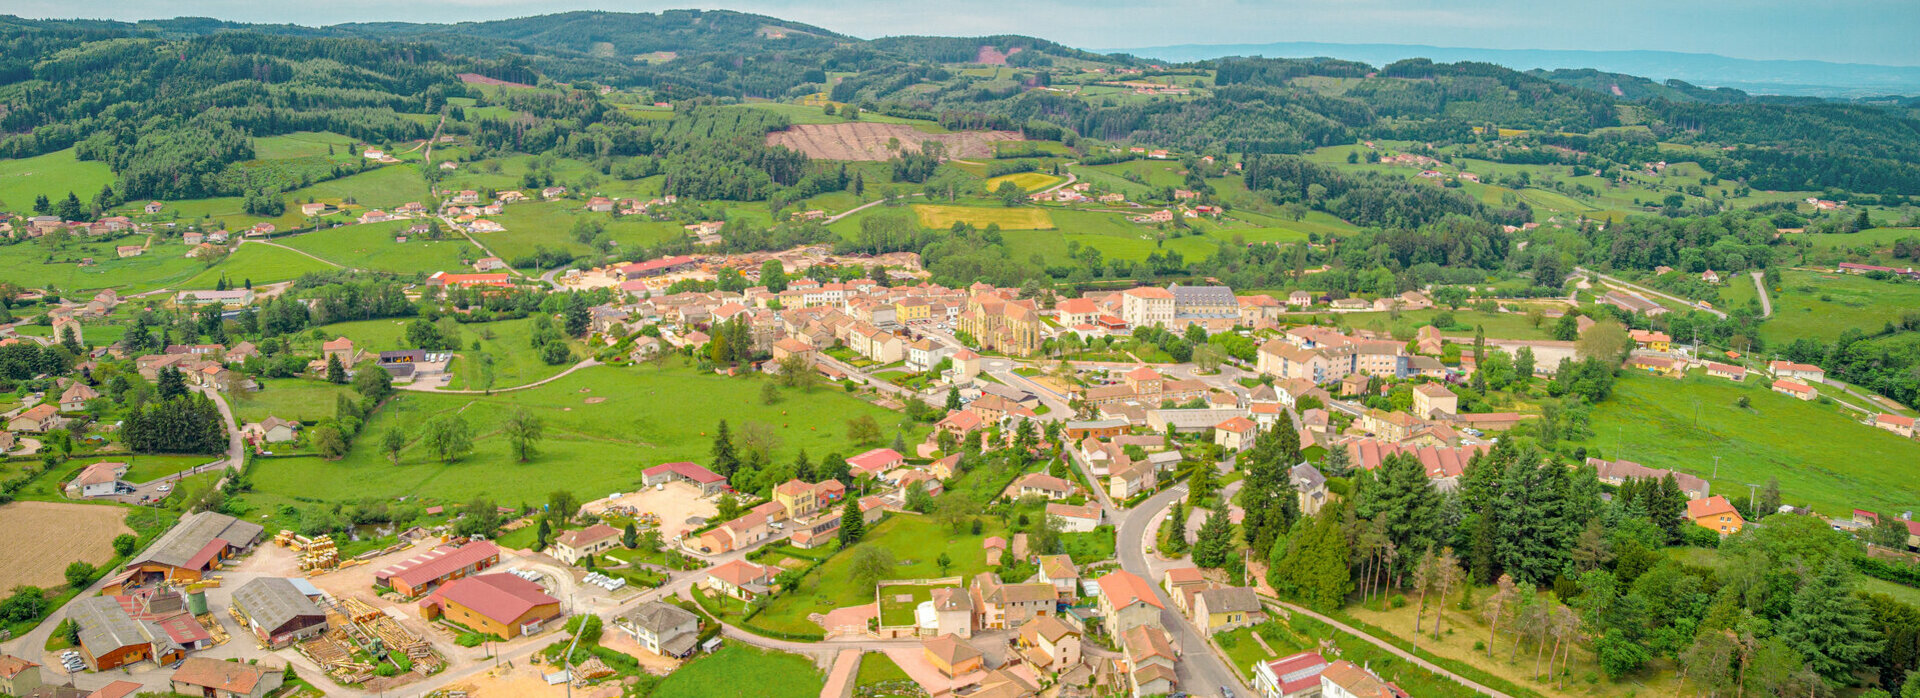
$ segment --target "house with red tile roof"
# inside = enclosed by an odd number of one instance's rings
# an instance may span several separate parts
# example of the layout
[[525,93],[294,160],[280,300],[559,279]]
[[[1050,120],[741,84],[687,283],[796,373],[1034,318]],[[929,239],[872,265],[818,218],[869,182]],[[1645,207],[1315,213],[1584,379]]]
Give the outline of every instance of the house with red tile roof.
[[1235,452],[1247,450],[1253,446],[1258,434],[1259,425],[1246,417],[1235,416],[1214,426],[1214,442],[1223,448]]
[[1165,607],[1149,582],[1140,576],[1121,570],[1117,570],[1097,578],[1096,584],[1100,591],[1098,607],[1106,620],[1108,633],[1123,632],[1142,625],[1158,627],[1160,623],[1160,613]]
[[562,615],[559,600],[547,594],[535,583],[510,574],[487,574],[457,579],[442,586],[420,603],[422,614],[428,621],[443,617],[478,631],[509,639],[537,632],[548,622]]
[[1344,444],[1349,450],[1349,455],[1354,466],[1369,470],[1377,469],[1386,458],[1400,454],[1407,454],[1417,459],[1422,465],[1430,479],[1456,478],[1463,474],[1466,465],[1472,456],[1491,450],[1491,444],[1479,444],[1455,447],[1409,446],[1381,441],[1377,439],[1358,439]]
[[877,478],[883,473],[904,465],[905,459],[903,455],[889,448],[879,448],[847,458],[847,462],[852,470],[857,473],[865,473],[873,477]]
[[1878,428],[1883,429],[1907,438],[1914,438],[1916,431],[1916,418],[1887,413],[1882,413],[1875,416],[1873,425]]
[[685,481],[701,489],[702,494],[714,494],[728,489],[727,478],[697,464],[690,462],[672,462],[654,466],[643,471],[643,485],[651,487],[674,481]]
[[1715,495],[1704,499],[1690,500],[1687,504],[1687,518],[1697,525],[1713,530],[1724,536],[1737,533],[1746,523],[1739,513],[1724,496]]
[[1707,375],[1737,382],[1743,382],[1747,372],[1745,367],[1714,362],[1706,362]]
[[583,558],[605,552],[617,546],[621,539],[621,531],[603,523],[598,523],[587,528],[565,531],[554,540],[553,557],[569,565],[579,564]]
[[705,582],[707,588],[731,597],[748,601],[761,595],[768,593],[779,570],[773,567],[760,565],[744,560],[733,560],[709,569]]
[[1815,400],[1818,396],[1817,389],[1807,384],[1792,379],[1777,379],[1772,383],[1771,391],[1806,401]]
[[1825,370],[1815,365],[1778,360],[1768,363],[1768,373],[1776,378],[1796,380],[1805,383],[1824,383]]
[[263,698],[279,689],[284,679],[282,668],[215,659],[208,657],[190,657],[182,662],[169,679],[172,690],[175,694],[207,696],[211,698]]
[[1320,695],[1330,698],[1409,698],[1409,694],[1398,686],[1381,678],[1365,668],[1346,660],[1340,660],[1331,664],[1320,673]]

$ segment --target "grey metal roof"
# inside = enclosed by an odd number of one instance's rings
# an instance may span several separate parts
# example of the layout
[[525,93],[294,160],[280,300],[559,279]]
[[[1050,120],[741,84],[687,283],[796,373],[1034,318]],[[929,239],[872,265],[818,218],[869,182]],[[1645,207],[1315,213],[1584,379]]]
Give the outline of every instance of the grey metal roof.
[[1290,470],[1290,476],[1297,489],[1304,491],[1317,490],[1325,485],[1326,479],[1322,473],[1312,465],[1303,462]]
[[141,622],[133,619],[112,596],[86,597],[70,606],[69,615],[80,627],[79,637],[83,645],[95,656],[124,647],[151,644],[152,638]]
[[303,617],[317,618],[323,623],[326,614],[288,579],[275,577],[261,577],[240,586],[233,594],[232,603],[245,613],[255,625],[270,632],[282,629],[290,622]]
[[1183,286],[1175,284],[1169,287],[1169,291],[1173,294],[1176,305],[1237,306],[1237,300],[1230,288],[1225,286]]
[[1197,595],[1203,599],[1205,607],[1209,613],[1230,612],[1249,612],[1262,610],[1261,603],[1252,590],[1242,587],[1226,587],[1202,591]]
[[183,566],[214,540],[222,540],[236,547],[246,547],[258,542],[264,528],[258,524],[239,520],[233,517],[212,512],[201,512],[183,517],[179,524],[168,531],[143,553],[129,562],[128,567],[149,562],[172,566]]

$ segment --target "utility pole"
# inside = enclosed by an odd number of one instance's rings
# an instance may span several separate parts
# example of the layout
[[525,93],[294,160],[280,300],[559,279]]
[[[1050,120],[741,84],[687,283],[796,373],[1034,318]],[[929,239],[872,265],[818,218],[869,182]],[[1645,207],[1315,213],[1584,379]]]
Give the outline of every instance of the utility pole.
[[[1758,485],[1751,483],[1747,483],[1750,489],[1750,512],[1756,505],[1755,493],[1757,490]],[[1756,518],[1763,518],[1762,513],[1757,511],[1754,511]]]
[[1713,477],[1717,480],[1717,473],[1720,459],[1720,455],[1714,455],[1714,462]]

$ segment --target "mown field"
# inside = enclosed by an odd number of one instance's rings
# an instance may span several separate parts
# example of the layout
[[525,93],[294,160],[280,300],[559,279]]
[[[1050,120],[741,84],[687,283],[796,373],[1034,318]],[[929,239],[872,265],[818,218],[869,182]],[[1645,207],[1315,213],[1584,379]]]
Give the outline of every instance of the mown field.
[[987,192],[995,192],[1004,182],[1011,182],[1023,189],[1030,192],[1040,190],[1063,181],[1060,177],[1037,172],[1025,172],[990,178],[985,182]]
[[[771,450],[774,462],[789,462],[803,448],[815,459],[834,451],[848,456],[865,449],[846,440],[846,420],[862,414],[876,419],[889,441],[902,420],[899,415],[825,387],[807,395],[788,391],[783,402],[768,406],[761,401],[761,378],[725,379],[672,365],[587,368],[535,389],[486,395],[402,392],[371,420],[349,454],[339,462],[305,457],[264,460],[256,465],[255,488],[262,496],[249,495],[249,504],[275,506],[293,496],[328,501],[415,495],[454,503],[485,494],[504,504],[533,503],[560,486],[584,495],[631,490],[645,467],[678,460],[707,461],[716,424],[725,418],[736,431],[752,422],[763,423],[778,442]],[[420,440],[421,425],[438,416],[458,413],[473,427],[474,452],[449,465],[435,461]],[[501,422],[520,408],[543,420],[547,439],[539,443],[540,454],[527,463],[516,462],[499,430]],[[377,448],[378,437],[391,428],[409,434],[409,444],[395,466]],[[911,443],[925,431],[916,427],[904,435]]]
[[1029,207],[998,207],[916,204],[912,207],[923,227],[939,230],[949,229],[956,222],[964,222],[982,228],[997,223],[1002,230],[1051,230],[1056,227],[1047,210]]
[[[182,256],[186,248],[156,241],[153,248],[143,255],[122,259],[116,256],[115,245],[141,245],[147,237],[135,235],[109,240],[70,240],[55,247],[44,238],[0,245],[0,280],[24,287],[46,287],[69,291],[88,291],[113,287],[124,293],[173,287],[205,270],[205,263]],[[81,266],[85,257],[94,260],[94,266]]]
[[[1899,323],[1902,313],[1920,309],[1920,283],[1900,281],[1878,281],[1857,275],[1790,270],[1782,273],[1779,285],[1769,291],[1775,314],[1760,326],[1760,336],[1770,344],[1783,345],[1798,337],[1808,337],[1830,342],[1847,329],[1859,329],[1868,334],[1878,333],[1888,322]],[[1750,278],[1743,274],[1729,277],[1721,292],[1731,307],[1745,307],[1756,292]]]
[[[1593,407],[1590,446],[1600,448],[1607,458],[1622,458],[1658,468],[1676,468],[1711,480],[1713,493],[1735,496],[1747,494],[1748,484],[1764,485],[1769,478],[1778,477],[1786,503],[1810,506],[1824,515],[1842,515],[1853,507],[1895,511],[1914,506],[1912,494],[1920,491],[1920,473],[1911,466],[1920,460],[1920,443],[1862,424],[1836,406],[1802,401],[1772,393],[1764,376],[1750,372],[1748,385],[1698,375],[1679,380],[1629,374],[1619,380],[1612,398]],[[1740,409],[1735,402],[1743,396],[1752,406]],[[1719,458],[1718,475],[1714,477],[1715,457]]]
[[[293,250],[273,245],[256,243],[241,245],[223,260],[180,284],[181,289],[212,289],[224,278],[230,286],[239,286],[249,282],[255,285],[289,281],[308,273],[330,271],[336,267]],[[181,247],[169,247],[166,252],[177,252]]]
[[741,644],[729,643],[721,649],[688,662],[668,676],[656,689],[655,695],[682,698],[733,698],[748,694],[765,698],[812,698],[820,693],[826,678],[807,657],[767,650]]
[[[452,327],[457,336],[456,355],[449,368],[453,378],[448,388],[463,389],[505,388],[529,383],[558,374],[574,362],[557,365],[545,364],[531,348],[531,319],[518,319],[483,323],[442,323],[441,328]],[[381,319],[334,324],[320,328],[325,337],[344,336],[354,340],[356,346],[370,352],[408,348],[414,346],[405,340],[405,328],[413,319]],[[482,363],[491,359],[494,380],[490,387],[483,385]],[[576,342],[573,346],[577,360],[584,356],[584,351]],[[319,343],[310,341],[309,351],[317,353]]]
[[476,246],[456,234],[437,241],[415,236],[405,243],[395,243],[394,235],[412,225],[413,221],[393,221],[326,229],[276,240],[280,244],[304,251],[315,256],[347,267],[403,274],[466,271],[471,261],[484,256]]
[[277,379],[258,379],[262,387],[256,391],[234,393],[229,399],[237,420],[243,423],[256,422],[275,415],[283,419],[310,422],[332,417],[336,415],[337,396],[344,395],[357,400],[358,396],[349,387],[306,378],[281,378]]
[[72,192],[84,203],[90,203],[101,188],[112,184],[115,179],[106,162],[77,160],[74,149],[70,148],[33,157],[20,159],[0,159],[0,211],[29,212],[37,197],[44,196],[56,203]]

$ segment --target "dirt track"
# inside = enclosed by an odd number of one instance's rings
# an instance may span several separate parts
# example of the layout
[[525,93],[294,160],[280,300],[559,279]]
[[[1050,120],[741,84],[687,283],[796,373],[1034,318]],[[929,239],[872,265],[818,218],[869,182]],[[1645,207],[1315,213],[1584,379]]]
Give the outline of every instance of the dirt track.
[[898,152],[887,147],[896,138],[901,150],[918,150],[924,141],[938,141],[945,144],[948,156],[959,158],[986,158],[992,156],[992,144],[997,141],[1022,141],[1020,133],[1008,131],[971,131],[942,134],[928,134],[907,125],[865,122],[796,125],[785,130],[768,134],[766,144],[784,146],[817,159],[853,161],[882,161],[896,156]]
[[69,564],[77,560],[100,564],[112,557],[112,541],[117,535],[133,532],[123,523],[127,510],[116,506],[28,501],[0,506],[0,531],[7,531],[12,542],[0,548],[0,591],[22,584],[51,588],[65,584],[64,571]]

